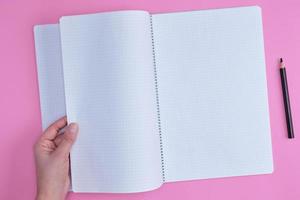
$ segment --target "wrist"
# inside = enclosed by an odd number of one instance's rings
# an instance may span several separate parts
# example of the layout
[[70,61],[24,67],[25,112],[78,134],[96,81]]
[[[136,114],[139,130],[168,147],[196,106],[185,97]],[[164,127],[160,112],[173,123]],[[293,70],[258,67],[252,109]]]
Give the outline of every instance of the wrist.
[[44,191],[38,191],[36,198],[36,200],[64,200],[64,198],[59,196],[62,196],[60,195],[56,195],[52,193]]
[[43,192],[38,192],[36,198],[36,200],[49,200],[54,198],[50,197],[52,196],[48,194]]

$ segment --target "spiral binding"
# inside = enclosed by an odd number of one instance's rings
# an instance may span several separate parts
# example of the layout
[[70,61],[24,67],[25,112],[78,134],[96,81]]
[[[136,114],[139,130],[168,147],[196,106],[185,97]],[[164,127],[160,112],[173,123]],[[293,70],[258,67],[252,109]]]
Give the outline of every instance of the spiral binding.
[[164,183],[165,181],[165,174],[164,163],[163,146],[162,140],[161,123],[160,115],[159,102],[158,84],[157,71],[156,65],[155,52],[155,46],[154,39],[153,28],[152,19],[152,15],[150,15],[150,23],[151,29],[152,47],[153,58],[154,72],[155,86],[156,94],[157,110],[158,122],[158,126],[160,142],[160,149],[161,157],[162,173],[162,177]]

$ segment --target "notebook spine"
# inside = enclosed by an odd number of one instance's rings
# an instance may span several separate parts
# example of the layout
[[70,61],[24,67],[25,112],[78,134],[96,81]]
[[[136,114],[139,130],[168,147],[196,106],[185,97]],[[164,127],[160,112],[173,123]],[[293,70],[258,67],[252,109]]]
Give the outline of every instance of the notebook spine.
[[154,75],[155,85],[156,95],[157,111],[158,123],[158,127],[160,143],[161,164],[162,166],[162,177],[164,183],[165,181],[165,176],[164,159],[164,155],[162,138],[161,123],[160,112],[159,99],[158,82],[157,71],[155,55],[155,50],[154,35],[153,30],[152,15],[150,15],[151,36],[152,42],[153,63],[154,69]]

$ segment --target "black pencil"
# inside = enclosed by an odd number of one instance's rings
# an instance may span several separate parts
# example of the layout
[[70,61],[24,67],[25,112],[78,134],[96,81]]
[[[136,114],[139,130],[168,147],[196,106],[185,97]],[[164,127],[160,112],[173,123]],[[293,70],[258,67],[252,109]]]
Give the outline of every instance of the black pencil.
[[286,71],[284,63],[282,58],[280,58],[280,69],[281,81],[283,97],[285,110],[286,121],[288,134],[288,138],[294,138],[294,133],[293,126],[291,109],[289,97],[289,93],[288,88]]

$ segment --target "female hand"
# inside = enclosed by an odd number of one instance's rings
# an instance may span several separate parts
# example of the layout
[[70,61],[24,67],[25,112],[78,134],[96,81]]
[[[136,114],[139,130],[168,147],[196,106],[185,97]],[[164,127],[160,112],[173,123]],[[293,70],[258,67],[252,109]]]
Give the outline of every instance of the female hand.
[[37,200],[60,200],[65,199],[67,193],[69,189],[70,184],[69,169],[69,155],[71,148],[75,141],[78,133],[78,125],[74,123],[69,124],[65,129],[64,134],[59,134],[59,131],[67,125],[67,120],[65,116],[55,122],[50,126],[45,131],[41,136],[35,145],[35,155],[37,175]]

